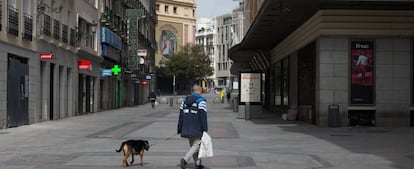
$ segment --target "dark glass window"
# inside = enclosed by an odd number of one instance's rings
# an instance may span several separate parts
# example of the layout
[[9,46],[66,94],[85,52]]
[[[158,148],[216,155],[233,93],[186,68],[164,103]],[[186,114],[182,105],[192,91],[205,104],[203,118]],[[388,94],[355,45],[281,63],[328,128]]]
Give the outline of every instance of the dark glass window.
[[51,36],[51,20],[50,16],[49,16],[45,14],[43,14],[43,34],[47,36]]
[[55,19],[54,22],[53,37],[54,39],[59,40],[60,40],[60,30],[61,26],[59,21]]
[[286,58],[282,60],[275,64],[275,105],[278,106],[287,106],[289,103],[289,62],[288,58]]

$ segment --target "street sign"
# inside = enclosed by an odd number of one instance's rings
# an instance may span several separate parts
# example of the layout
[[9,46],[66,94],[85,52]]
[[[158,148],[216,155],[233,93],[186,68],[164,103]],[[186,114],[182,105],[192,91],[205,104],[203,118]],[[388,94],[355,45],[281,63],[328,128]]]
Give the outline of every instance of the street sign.
[[137,51],[137,55],[140,56],[146,57],[147,55],[147,50],[145,49],[138,49]]
[[101,74],[101,76],[112,76],[112,70],[110,69],[102,69]]

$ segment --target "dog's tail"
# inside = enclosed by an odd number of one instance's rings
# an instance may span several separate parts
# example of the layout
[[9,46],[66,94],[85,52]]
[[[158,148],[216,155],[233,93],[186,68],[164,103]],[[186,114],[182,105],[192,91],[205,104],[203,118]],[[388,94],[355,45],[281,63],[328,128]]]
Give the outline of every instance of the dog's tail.
[[125,143],[126,142],[123,142],[120,147],[119,150],[115,150],[116,152],[120,152],[122,149]]

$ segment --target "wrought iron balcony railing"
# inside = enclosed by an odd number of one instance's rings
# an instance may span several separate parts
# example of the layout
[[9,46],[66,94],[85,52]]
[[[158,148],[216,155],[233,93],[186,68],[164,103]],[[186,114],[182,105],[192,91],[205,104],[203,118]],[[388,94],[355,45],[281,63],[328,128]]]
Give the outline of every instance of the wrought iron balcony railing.
[[22,38],[27,40],[32,41],[33,37],[32,38],[33,24],[32,16],[26,13],[24,13],[24,29],[22,35],[23,35]]
[[12,34],[13,35],[18,36],[18,25],[19,27],[18,11],[17,9],[11,6],[8,6],[8,27],[7,29],[8,33]]

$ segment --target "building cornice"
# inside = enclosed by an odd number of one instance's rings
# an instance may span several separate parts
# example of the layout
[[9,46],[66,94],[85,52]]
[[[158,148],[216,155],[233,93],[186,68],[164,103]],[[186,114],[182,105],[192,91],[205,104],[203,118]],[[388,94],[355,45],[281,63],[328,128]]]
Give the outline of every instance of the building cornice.
[[157,4],[162,3],[166,4],[170,4],[179,6],[183,6],[187,7],[196,8],[196,4],[194,3],[187,2],[183,2],[171,0],[157,0]]
[[196,24],[196,19],[183,17],[175,17],[160,15],[158,15],[158,21],[176,22],[185,23],[183,22],[189,23]]

